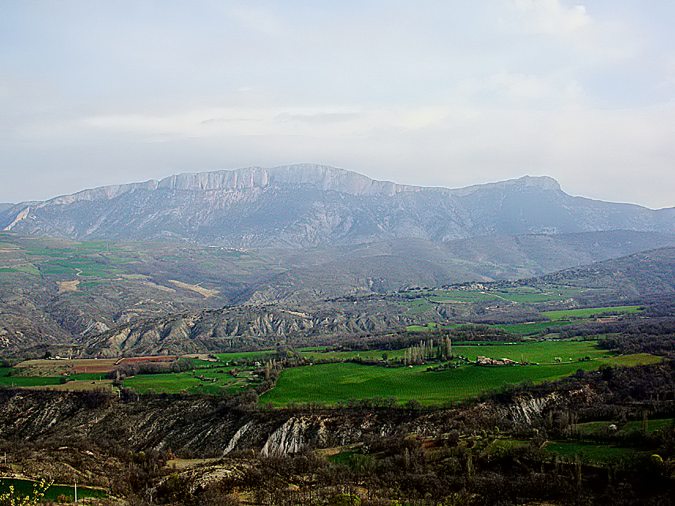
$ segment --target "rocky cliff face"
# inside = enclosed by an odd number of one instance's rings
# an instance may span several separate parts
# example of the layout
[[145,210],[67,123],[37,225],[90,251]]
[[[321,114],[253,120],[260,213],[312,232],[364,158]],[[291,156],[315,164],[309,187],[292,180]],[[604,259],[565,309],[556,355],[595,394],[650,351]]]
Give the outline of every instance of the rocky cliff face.
[[15,441],[30,440],[37,444],[63,445],[86,441],[101,445],[116,444],[135,450],[171,450],[180,455],[216,457],[243,450],[253,450],[267,456],[297,453],[305,449],[327,448],[356,444],[373,437],[417,435],[424,437],[438,436],[453,430],[467,431],[466,420],[471,420],[469,431],[481,427],[521,430],[540,426],[548,410],[557,409],[569,402],[592,402],[592,395],[584,391],[571,392],[567,395],[523,396],[507,404],[481,403],[468,408],[423,412],[385,409],[363,410],[284,411],[245,411],[229,408],[218,398],[172,398],[170,402],[160,397],[146,397],[138,401],[123,402],[117,399],[93,394],[29,391],[0,391],[0,439]]
[[570,196],[562,191],[556,181],[546,177],[532,177],[459,189],[413,187],[373,180],[356,173],[330,167],[304,164],[267,169],[255,168],[171,176],[162,180],[92,189],[42,202],[19,204],[0,212],[0,227],[22,233],[84,239],[154,239],[169,238],[236,247],[286,246],[299,247],[360,243],[400,238],[417,238],[437,241],[496,234],[556,233],[623,229],[675,233],[675,209],[655,211],[633,205],[613,204]]

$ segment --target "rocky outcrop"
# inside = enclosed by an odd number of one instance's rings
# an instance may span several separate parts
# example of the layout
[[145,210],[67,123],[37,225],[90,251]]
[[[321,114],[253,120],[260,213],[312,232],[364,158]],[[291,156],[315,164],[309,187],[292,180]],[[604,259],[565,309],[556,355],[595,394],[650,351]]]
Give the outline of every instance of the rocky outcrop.
[[145,397],[140,400],[126,402],[100,393],[76,393],[0,390],[0,439],[8,441],[32,441],[37,444],[70,445],[86,442],[103,446],[118,446],[139,450],[148,449],[171,450],[179,455],[198,455],[204,457],[217,457],[243,450],[253,450],[269,457],[300,452],[309,449],[336,447],[361,443],[369,439],[393,436],[402,438],[412,434],[422,437],[436,437],[455,429],[470,432],[483,427],[524,430],[539,426],[549,410],[559,408],[569,402],[584,403],[589,394],[585,392],[518,398],[507,404],[484,402],[470,407],[423,412],[394,409],[350,409],[314,411],[256,410],[250,411],[230,408],[219,398],[181,397]]
[[207,310],[191,314],[174,315],[163,318],[126,324],[90,339],[85,350],[86,355],[112,356],[165,353],[194,353],[212,351],[224,351],[240,347],[271,346],[279,342],[287,342],[293,345],[325,336],[357,336],[390,331],[401,328],[413,321],[402,308],[394,303],[384,311],[378,311],[375,307],[364,304],[354,307],[353,303],[346,302],[307,312],[288,310],[282,307],[239,306],[215,310]]
[[14,227],[28,216],[30,212],[30,207],[26,207],[17,214],[9,224],[2,229],[4,231],[11,231]]

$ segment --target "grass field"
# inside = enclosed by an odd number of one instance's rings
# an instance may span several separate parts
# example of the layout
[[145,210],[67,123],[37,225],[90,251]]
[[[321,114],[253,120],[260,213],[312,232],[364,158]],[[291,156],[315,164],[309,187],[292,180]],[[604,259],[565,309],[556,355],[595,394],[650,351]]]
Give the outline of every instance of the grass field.
[[139,375],[125,379],[123,383],[125,387],[129,388],[139,393],[164,393],[175,394],[180,393],[217,395],[226,392],[236,392],[249,387],[254,383],[250,370],[240,370],[235,378],[230,373],[235,367],[220,367],[218,368],[199,369],[178,373],[148,374]]
[[410,325],[405,328],[409,332],[426,332],[433,331],[439,329],[439,324],[431,322],[424,325]]
[[560,456],[566,459],[572,459],[578,457],[585,461],[595,463],[604,463],[620,459],[631,458],[637,455],[646,453],[631,448],[619,447],[611,445],[580,442],[570,442],[550,441],[543,448],[549,452]]
[[427,371],[427,366],[389,368],[348,363],[326,364],[293,368],[283,371],[275,388],[261,396],[261,403],[282,406],[294,403],[316,403],[330,405],[354,399],[395,398],[400,403],[415,399],[424,405],[434,405],[463,400],[510,385],[521,383],[526,381],[539,382],[555,380],[574,373],[577,369],[594,370],[604,364],[617,365],[633,365],[658,362],[660,358],[649,355],[636,355],[622,357],[600,358],[591,361],[533,366],[491,367],[466,366],[455,369],[436,372]]
[[382,360],[383,354],[386,354],[388,359],[397,359],[404,356],[405,351],[403,348],[398,350],[374,350],[352,351],[302,351],[301,355],[307,359],[316,361],[329,360],[348,360],[356,358],[375,360]]
[[615,306],[611,307],[601,307],[576,309],[553,311],[545,311],[540,314],[548,318],[552,321],[556,321],[574,319],[587,318],[598,315],[617,314],[632,314],[640,312],[643,308],[640,306]]
[[[558,320],[554,321],[550,321],[508,324],[497,324],[489,325],[490,327],[500,329],[512,335],[521,337],[540,334],[549,329],[555,331],[556,327],[571,325],[576,322],[568,320]],[[425,325],[410,325],[406,327],[406,332],[431,332],[437,330],[461,329],[473,325],[471,324],[457,324],[441,325],[432,322]]]
[[[583,435],[604,434],[612,424],[617,425],[617,433],[623,433],[635,431],[641,431],[643,426],[642,421],[630,421],[623,424],[611,421],[594,421],[575,425],[579,434]],[[658,419],[648,419],[647,424],[647,432],[651,433],[661,430],[666,430],[675,427],[675,419],[671,418],[662,418]]]
[[572,324],[574,322],[561,320],[562,321],[535,322],[531,323],[509,324],[499,324],[492,326],[501,329],[513,335],[522,336],[533,335],[541,333],[549,329],[555,329],[556,327],[560,327]]
[[240,360],[244,359],[247,360],[263,360],[271,355],[275,354],[277,350],[260,350],[262,351],[245,352],[223,353],[214,354],[218,360],[222,362],[226,362]]
[[62,380],[60,377],[35,377],[13,376],[0,376],[0,386],[9,387],[32,387],[41,386],[60,385]]
[[[509,344],[499,343],[475,344],[463,344],[453,345],[453,353],[467,358],[473,362],[479,355],[494,358],[508,358],[519,362],[524,361],[534,363],[556,363],[556,357],[566,362],[571,360],[576,361],[585,357],[596,358],[610,355],[610,353],[597,347],[597,341],[537,341],[535,342],[521,342]],[[301,352],[306,359],[318,361],[325,360],[348,360],[356,358],[380,360],[385,353],[389,360],[404,357],[405,350],[330,351],[322,352]]]
[[562,301],[577,296],[585,290],[573,287],[552,287],[546,290],[530,287],[523,286],[497,290],[481,291],[483,290],[435,290],[419,295],[427,297],[425,298],[431,302],[438,303],[469,303],[499,301],[505,301],[523,304],[533,304],[547,302]]
[[588,356],[592,359],[611,356],[610,352],[597,347],[597,341],[539,341],[531,342],[507,344],[473,345],[461,345],[453,346],[453,354],[467,357],[470,361],[474,361],[478,355],[486,356],[492,358],[508,358],[518,362],[523,361],[533,363],[555,363],[557,356],[562,362],[577,361]]
[[[665,418],[659,419],[647,420],[647,432],[654,432],[660,430],[669,429],[675,427],[675,419],[671,418]],[[619,429],[622,431],[637,431],[642,430],[642,421],[629,421]]]
[[[611,307],[603,307],[548,311],[540,312],[542,316],[548,319],[548,321],[508,324],[498,324],[489,326],[500,329],[510,334],[520,337],[541,334],[548,330],[555,332],[557,327],[562,327],[581,322],[595,316],[626,314],[633,314],[642,311],[642,306],[615,306]],[[461,324],[440,325],[431,321],[425,325],[410,325],[405,329],[409,332],[429,332],[442,329],[462,328]],[[460,292],[466,297],[473,297],[475,292]],[[489,293],[479,293],[480,296],[498,297],[491,292]]]
[[[29,480],[0,478],[0,494],[9,491],[9,487],[13,486],[16,492],[23,496],[32,495],[34,482]],[[52,485],[45,493],[44,499],[48,501],[56,501],[60,496],[69,498],[69,502],[74,501],[74,490],[73,486],[61,485]],[[89,498],[104,498],[108,496],[103,490],[78,486],[78,499]]]

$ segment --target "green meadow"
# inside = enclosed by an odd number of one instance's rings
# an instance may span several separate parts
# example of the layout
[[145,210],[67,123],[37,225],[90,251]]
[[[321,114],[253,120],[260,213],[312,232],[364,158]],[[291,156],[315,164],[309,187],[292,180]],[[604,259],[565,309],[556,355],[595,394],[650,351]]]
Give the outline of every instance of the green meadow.
[[[34,482],[29,480],[5,478],[0,478],[0,494],[4,493],[9,491],[10,486],[14,487],[15,493],[25,496],[31,496],[34,489]],[[69,485],[52,485],[45,492],[44,500],[51,501],[57,501],[61,498],[68,498],[69,502],[74,501],[74,487]],[[81,500],[85,498],[104,498],[108,496],[105,491],[98,489],[78,486],[78,499]]]
[[[547,318],[548,321],[543,321],[509,324],[496,324],[489,326],[500,329],[512,335],[521,337],[542,334],[549,331],[555,332],[557,328],[580,323],[593,317],[607,315],[635,314],[643,310],[641,306],[614,306],[610,307],[602,307],[547,311],[540,312],[541,316]],[[441,325],[437,323],[431,322],[424,325],[410,325],[405,329],[409,332],[427,332],[457,328],[461,328],[467,324],[457,324]]]
[[223,353],[219,353],[214,355],[219,361],[223,362],[227,362],[241,360],[263,360],[267,358],[271,355],[276,354],[276,350],[260,350],[262,351],[243,352]]
[[601,444],[585,442],[550,441],[544,446],[544,450],[550,453],[555,454],[567,460],[579,458],[584,461],[594,463],[604,463],[627,458],[632,458],[645,452],[630,448],[621,447],[605,444]]
[[491,367],[482,367],[471,365],[440,371],[428,371],[426,366],[402,367],[386,367],[363,365],[348,362],[316,365],[291,368],[283,371],[275,387],[261,397],[261,403],[276,406],[283,406],[294,403],[314,403],[330,405],[348,401],[381,398],[394,398],[399,404],[415,399],[425,406],[437,405],[464,400],[511,385],[529,381],[536,383],[556,380],[572,374],[578,370],[594,370],[603,365],[633,365],[655,363],[661,358],[643,354],[618,357],[604,357],[589,361],[542,365]]
[[552,363],[557,362],[556,358],[563,362],[577,361],[587,357],[592,359],[611,356],[610,352],[597,347],[597,341],[536,341],[510,344],[468,345],[461,345],[453,346],[453,354],[461,355],[473,361],[480,355],[492,358],[508,358],[517,362],[544,363]]
[[253,381],[250,370],[246,369],[238,370],[235,377],[230,373],[236,368],[232,367],[217,367],[219,368],[198,369],[177,373],[143,374],[124,379],[123,386],[139,393],[159,393],[176,394],[180,393],[216,395],[224,393],[234,393],[250,387]]
[[594,316],[598,316],[610,314],[632,314],[640,312],[643,308],[640,306],[614,306],[610,307],[605,307],[587,308],[553,311],[545,311],[540,314],[552,321],[557,321],[571,319],[588,318]]

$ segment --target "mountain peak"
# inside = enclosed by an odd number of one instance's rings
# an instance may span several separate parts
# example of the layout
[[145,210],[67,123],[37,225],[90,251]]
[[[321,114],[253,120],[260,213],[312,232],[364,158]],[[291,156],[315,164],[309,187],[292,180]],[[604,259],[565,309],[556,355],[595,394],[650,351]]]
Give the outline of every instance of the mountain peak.
[[544,190],[552,190],[561,191],[561,186],[557,180],[549,176],[534,176],[526,175],[521,177],[514,180],[520,183],[525,186],[530,187],[535,187]]

